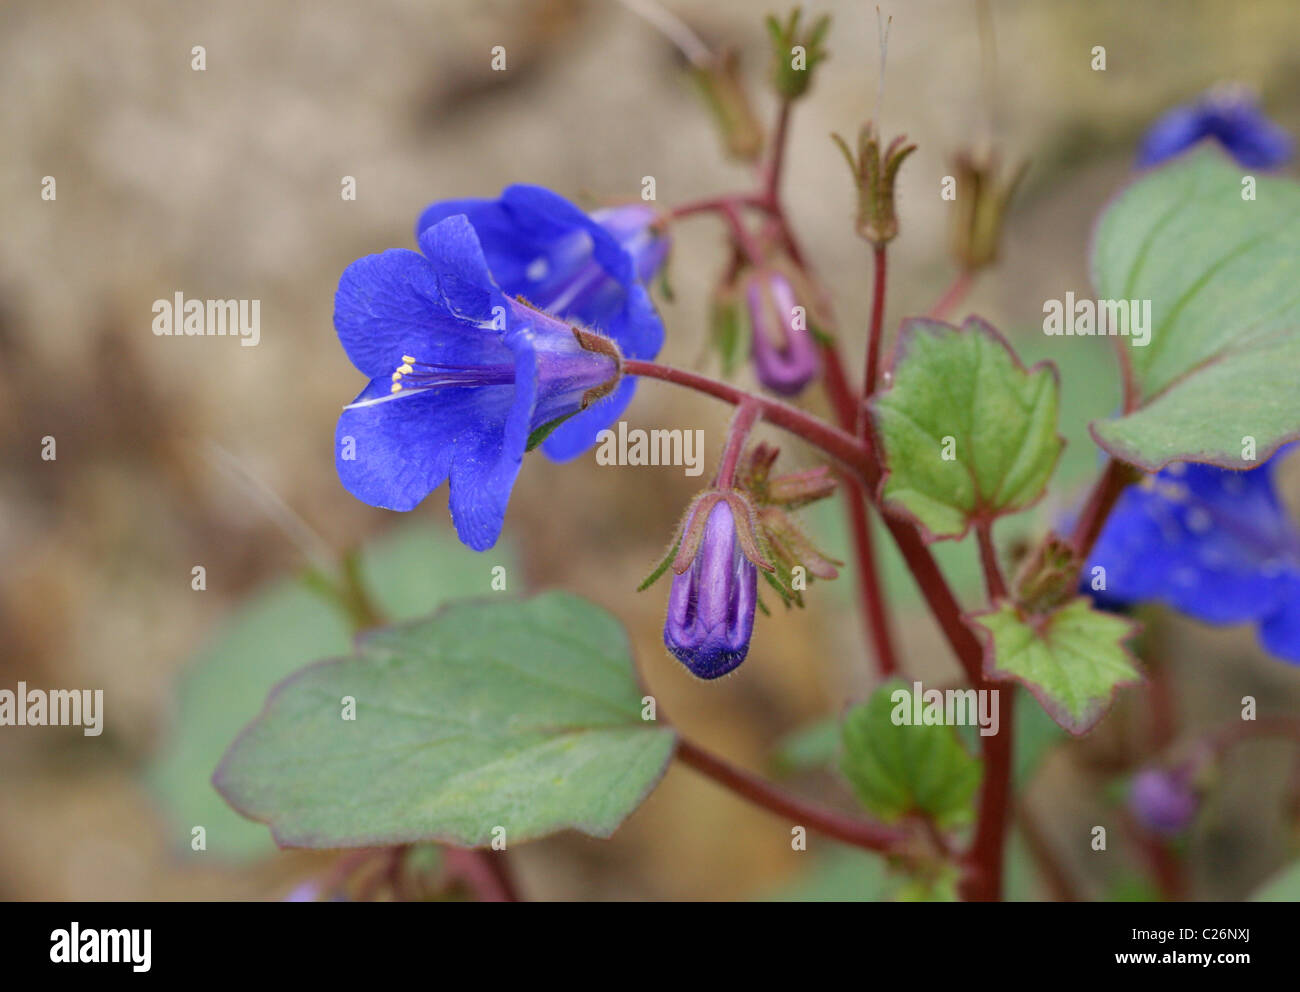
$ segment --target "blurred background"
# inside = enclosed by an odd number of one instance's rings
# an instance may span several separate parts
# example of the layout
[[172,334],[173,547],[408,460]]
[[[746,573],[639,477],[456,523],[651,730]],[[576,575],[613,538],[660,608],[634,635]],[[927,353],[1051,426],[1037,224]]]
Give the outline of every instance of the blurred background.
[[[513,496],[502,545],[476,560],[451,540],[443,490],[406,518],[357,503],[336,481],[332,449],[335,418],[363,383],[336,343],[330,314],[338,275],[353,258],[390,247],[410,247],[417,212],[436,198],[494,195],[509,182],[539,183],[590,205],[639,194],[642,176],[655,176],[660,205],[749,187],[749,170],[730,162],[672,44],[613,0],[385,0],[378,2],[10,2],[0,6],[0,198],[0,687],[103,688],[107,722],[99,738],[72,728],[0,728],[0,899],[274,899],[331,862],[332,855],[274,851],[263,828],[238,822],[206,784],[218,756],[279,676],[347,641],[282,582],[310,560],[379,540],[366,560],[400,612],[423,613],[442,595],[487,592],[492,564],[509,563],[512,592],[562,587],[605,605],[627,624],[643,674],[667,712],[693,737],[749,768],[773,774],[782,739],[864,697],[873,681],[854,606],[853,575],[813,587],[806,612],[759,619],[752,654],[736,675],[707,685],[691,678],[660,644],[666,586],[635,594],[699,482],[676,468],[598,468],[592,455],[565,466],[530,457]],[[1004,158],[1032,163],[1010,213],[1002,259],[962,305],[1008,332],[1027,359],[1051,357],[1061,366],[1067,455],[1047,500],[997,532],[1006,549],[1070,511],[1099,463],[1085,424],[1114,408],[1115,376],[1105,341],[1042,336],[1042,300],[1087,291],[1086,251],[1093,218],[1130,173],[1138,137],[1161,112],[1225,80],[1252,85],[1269,115],[1300,136],[1300,17],[1292,0],[1052,3],[993,0],[998,75],[995,141]],[[791,852],[788,825],[673,766],[662,785],[609,842],[567,833],[517,850],[520,885],[534,899],[878,897],[892,885],[882,864],[812,836],[808,853]],[[903,131],[920,146],[900,178],[902,234],[893,247],[888,326],[928,308],[954,276],[938,183],[986,121],[975,5],[964,0],[881,3],[893,20],[881,110],[885,132]],[[867,250],[851,229],[855,194],[829,132],[852,134],[877,106],[878,48],[873,4],[809,2],[809,13],[832,12],[831,55],[794,119],[784,194],[795,226],[834,297],[849,368],[860,368],[870,286]],[[1137,897],[1151,892],[1141,851],[1125,841],[1118,799],[1148,732],[1142,690],[1127,690],[1101,730],[1079,742],[1046,735],[1041,760],[1023,776],[1026,825],[1013,839],[1012,897],[1050,897],[1029,853],[1046,849],[1085,899]],[[1235,749],[1184,848],[1193,897],[1242,899],[1289,860],[1296,842],[1294,745],[1254,741]],[[1242,695],[1256,695],[1262,714],[1296,710],[1300,672],[1264,655],[1249,630],[1216,630],[1155,613],[1147,645],[1169,669],[1182,736],[1238,718]],[[706,299],[726,257],[718,222],[699,217],[676,230],[663,361],[718,371],[706,354]],[[773,115],[762,15],[785,9],[745,0],[670,0],[705,41],[737,46],[762,119]],[[180,291],[188,297],[261,299],[261,342],[153,336],[151,303]],[[939,686],[958,673],[904,571],[887,562],[896,631],[911,673]],[[710,460],[720,452],[726,409],[647,381],[626,418],[631,426],[704,429]],[[792,789],[850,810],[851,794],[832,770],[793,772]],[[270,583],[316,641],[241,605]],[[827,504],[809,519],[823,548],[848,558],[841,506]],[[967,547],[942,549],[971,604],[980,592]],[[1108,853],[1089,850],[1092,825],[1112,825]],[[209,851],[190,850],[190,824],[209,824]],[[240,651],[241,674],[203,668]],[[1295,466],[1282,466],[1287,496],[1300,494]],[[506,47],[507,72],[489,68],[494,45]],[[797,445],[784,443],[790,465],[812,463]],[[57,178],[57,200],[41,200],[42,177]],[[40,459],[45,435],[57,438],[57,461]],[[356,201],[340,198],[342,177],[356,177]],[[1090,69],[1095,45],[1106,46],[1106,71]],[[206,70],[191,70],[193,46],[206,48]],[[195,565],[206,568],[206,590],[190,588]]]

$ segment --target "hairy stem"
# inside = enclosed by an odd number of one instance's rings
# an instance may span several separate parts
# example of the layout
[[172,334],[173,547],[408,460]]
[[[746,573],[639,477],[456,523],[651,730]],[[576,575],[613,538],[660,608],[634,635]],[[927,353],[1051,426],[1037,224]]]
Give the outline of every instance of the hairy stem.
[[872,459],[867,446],[848,433],[802,410],[784,403],[748,393],[729,384],[689,371],[645,361],[628,359],[623,362],[624,373],[658,379],[698,391],[738,406],[746,402],[752,403],[766,421],[808,441],[859,475],[867,471]]
[[985,579],[988,596],[991,605],[996,605],[999,601],[1007,599],[1007,588],[998,561],[995,547],[992,538],[992,523],[988,520],[981,520],[975,526],[981,563]]
[[770,159],[765,174],[763,191],[760,195],[766,204],[774,211],[779,208],[779,191],[785,159],[792,105],[788,99],[782,99],[779,109],[776,126],[772,142]]
[[964,268],[929,310],[927,316],[936,319],[942,319],[966,297],[974,282],[974,273]]
[[761,411],[757,403],[751,398],[746,398],[739,406],[730,426],[727,443],[717,475],[716,485],[720,489],[729,489],[734,485],[735,473],[745,443],[756,421],[761,416]]
[[880,852],[891,852],[900,847],[909,837],[905,831],[862,819],[850,817],[803,801],[789,795],[768,782],[723,760],[683,737],[678,743],[676,756],[686,764],[756,805],[827,836],[864,849]]
[[880,351],[883,331],[885,294],[887,275],[887,257],[886,244],[874,244],[873,251],[874,274],[873,292],[863,390],[864,403],[859,414],[858,433],[864,434],[870,423],[864,400],[875,392],[878,380]]

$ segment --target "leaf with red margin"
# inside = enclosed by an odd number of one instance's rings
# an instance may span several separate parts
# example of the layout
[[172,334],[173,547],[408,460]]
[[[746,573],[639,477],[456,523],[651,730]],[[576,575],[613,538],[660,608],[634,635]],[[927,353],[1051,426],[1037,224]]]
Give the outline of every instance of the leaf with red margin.
[[[1140,178],[1119,195],[1098,220],[1091,253],[1092,281],[1101,300],[1150,301],[1149,344],[1138,347],[1133,336],[1117,336],[1129,383],[1128,411],[1116,419],[1095,421],[1089,426],[1096,442],[1116,458],[1152,472],[1177,461],[1193,461],[1240,469],[1255,467],[1285,442],[1300,437],[1300,393],[1295,384],[1300,348],[1300,184],[1288,179],[1256,177],[1215,149],[1203,146]],[[1243,181],[1249,176],[1255,185],[1255,199],[1243,199]],[[1252,459],[1243,458],[1245,438],[1254,438]]]
[[[1022,511],[1042,497],[1065,443],[1057,433],[1059,386],[1055,365],[1047,361],[1026,369],[1004,338],[987,323],[970,316],[961,328],[926,318],[908,319],[902,327],[890,386],[875,396],[870,405],[882,447],[886,471],[879,495],[890,510],[916,520],[927,541],[963,538],[972,523]],[[955,444],[954,458],[944,459],[945,437]]]
[[969,618],[985,642],[984,675],[991,680],[1013,679],[1023,684],[1062,728],[1077,737],[1091,730],[1110,707],[1117,689],[1141,683],[1144,679],[1136,661],[1123,644],[1140,629],[1132,620],[1094,609],[1089,598],[1081,596],[1048,614],[1025,616],[1010,602],[994,610],[976,614]]

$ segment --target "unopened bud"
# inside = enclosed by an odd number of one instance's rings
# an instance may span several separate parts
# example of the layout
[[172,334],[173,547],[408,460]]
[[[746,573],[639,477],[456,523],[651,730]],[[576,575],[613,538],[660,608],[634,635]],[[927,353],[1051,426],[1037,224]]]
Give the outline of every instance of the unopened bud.
[[813,71],[820,62],[825,61],[829,53],[821,45],[830,27],[831,17],[825,14],[814,21],[806,33],[799,30],[803,9],[796,7],[784,24],[771,14],[765,21],[773,46],[773,84],[779,95],[788,100],[798,99],[806,93],[811,84]]
[[807,325],[807,311],[797,304],[790,281],[776,270],[764,270],[751,277],[746,287],[746,298],[752,335],[752,352],[757,377],[766,388],[783,395],[797,395],[821,372],[817,345]]
[[975,155],[962,151],[955,158],[953,166],[956,183],[956,194],[951,231],[952,250],[959,264],[968,271],[974,271],[991,264],[997,259],[1006,210],[1011,197],[1026,171],[1027,163],[1021,162],[1006,180],[1000,177],[997,158],[993,155]]
[[1190,825],[1199,809],[1200,798],[1184,769],[1145,768],[1134,776],[1130,787],[1128,805],[1135,818],[1147,829],[1164,836],[1172,836],[1182,832]]
[[725,147],[729,156],[742,161],[756,161],[764,149],[764,132],[754,113],[740,71],[738,54],[732,49],[723,49],[710,57],[710,61],[692,66],[692,74],[723,138]]

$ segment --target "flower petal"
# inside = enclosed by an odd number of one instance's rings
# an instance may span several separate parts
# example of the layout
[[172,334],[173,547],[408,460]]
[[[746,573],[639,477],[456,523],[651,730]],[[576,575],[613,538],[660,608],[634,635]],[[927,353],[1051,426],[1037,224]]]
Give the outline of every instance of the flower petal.
[[449,507],[459,538],[472,550],[483,551],[495,545],[502,529],[510,493],[521,466],[531,428],[532,413],[537,402],[538,386],[535,354],[530,336],[526,333],[511,335],[510,342],[515,352],[516,381],[513,388],[508,411],[497,411],[492,421],[470,422],[456,441],[457,453],[451,466]]
[[354,261],[342,274],[336,294],[334,320],[341,344],[355,366],[372,379],[387,378],[402,361],[404,355],[415,355],[421,360],[463,365],[490,365],[505,353],[498,330],[481,327],[452,307],[475,302],[454,274],[443,274],[423,256],[407,250],[390,250]]
[[622,414],[630,403],[636,388],[636,377],[626,375],[611,393],[559,425],[542,444],[542,450],[550,458],[558,462],[568,461],[581,455],[595,444],[601,431],[610,427]]
[[[511,404],[513,387],[498,386],[421,390],[391,395],[388,380],[372,381],[354,402],[382,400],[369,406],[351,406],[342,412],[336,430],[336,465],[341,482],[352,495],[371,505],[399,511],[410,511],[447,478],[455,459],[478,456],[479,449],[501,446],[499,426],[494,441],[490,425],[499,424]],[[467,431],[473,436],[473,444],[467,444]]]

